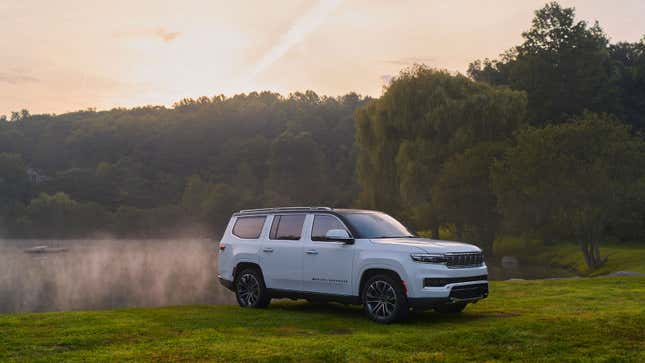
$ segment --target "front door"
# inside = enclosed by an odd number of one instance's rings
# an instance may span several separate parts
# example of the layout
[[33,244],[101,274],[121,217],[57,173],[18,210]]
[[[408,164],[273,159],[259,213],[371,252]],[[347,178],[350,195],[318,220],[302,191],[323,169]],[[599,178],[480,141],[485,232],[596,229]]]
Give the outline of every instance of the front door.
[[302,283],[303,246],[302,233],[306,214],[294,214],[274,215],[271,224],[269,238],[264,240],[260,249],[260,264],[262,269],[265,282],[267,288],[274,289],[302,291]]
[[347,229],[344,225],[336,216],[329,214],[317,214],[313,216],[312,228],[308,228],[311,232],[307,234],[303,246],[304,251],[303,276],[303,287],[305,291],[330,294],[352,295],[351,280],[355,248],[353,244],[348,244],[341,242],[324,240],[328,230],[335,229]]

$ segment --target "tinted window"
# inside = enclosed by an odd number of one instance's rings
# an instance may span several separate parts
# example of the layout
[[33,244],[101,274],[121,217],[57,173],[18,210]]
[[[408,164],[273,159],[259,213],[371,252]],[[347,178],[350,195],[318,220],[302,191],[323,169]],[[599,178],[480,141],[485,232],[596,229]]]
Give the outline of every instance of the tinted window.
[[312,240],[317,241],[322,241],[326,240],[325,237],[328,231],[334,229],[338,229],[347,230],[344,226],[336,217],[329,215],[315,215],[312,231]]
[[358,238],[382,238],[405,237],[412,237],[413,235],[408,229],[395,219],[385,213],[373,212],[365,212],[361,213],[343,213],[343,216],[352,227],[358,236]]
[[238,217],[234,226],[232,232],[235,236],[246,239],[255,239],[259,238],[266,216],[256,216],[254,217]]
[[305,214],[293,214],[291,215],[276,215],[273,220],[270,236],[271,239],[288,240],[300,240],[302,229],[305,218]]

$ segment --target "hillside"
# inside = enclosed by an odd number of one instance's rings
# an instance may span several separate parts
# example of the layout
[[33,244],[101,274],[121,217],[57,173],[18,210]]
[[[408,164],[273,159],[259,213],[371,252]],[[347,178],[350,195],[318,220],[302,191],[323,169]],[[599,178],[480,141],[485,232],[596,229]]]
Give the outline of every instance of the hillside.
[[416,315],[409,323],[383,326],[369,322],[358,308],[297,302],[276,302],[267,310],[242,310],[235,306],[194,306],[104,311],[0,315],[0,361],[89,361],[158,360],[171,361],[410,361],[574,361],[645,361],[645,305],[645,277],[497,282],[491,284],[491,298],[470,307],[460,316],[443,316],[430,312]]

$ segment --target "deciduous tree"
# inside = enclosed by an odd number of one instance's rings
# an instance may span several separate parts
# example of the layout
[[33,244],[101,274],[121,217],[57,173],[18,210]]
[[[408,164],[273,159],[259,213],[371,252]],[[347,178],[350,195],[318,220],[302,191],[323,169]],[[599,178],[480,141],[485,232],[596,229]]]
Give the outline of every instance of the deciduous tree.
[[602,264],[604,260],[600,253],[600,244],[605,239],[607,228],[633,203],[627,203],[629,199],[638,198],[642,200],[645,171],[645,143],[641,138],[631,135],[628,127],[609,116],[587,113],[567,123],[539,128],[527,128],[518,133],[514,146],[506,151],[504,157],[495,164],[493,171],[493,183],[505,221],[516,231],[531,231],[550,239],[565,239],[572,238],[578,241],[588,267],[595,268]]

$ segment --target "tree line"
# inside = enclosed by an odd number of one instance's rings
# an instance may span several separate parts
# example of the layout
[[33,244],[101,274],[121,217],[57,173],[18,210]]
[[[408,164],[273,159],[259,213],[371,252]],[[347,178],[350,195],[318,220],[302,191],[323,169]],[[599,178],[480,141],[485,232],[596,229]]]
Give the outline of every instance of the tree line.
[[603,263],[598,244],[610,237],[622,240],[642,240],[645,235],[645,144],[643,138],[645,110],[645,37],[640,42],[611,44],[599,24],[590,25],[575,19],[574,9],[550,3],[536,12],[530,29],[522,34],[523,43],[507,51],[497,60],[477,60],[470,64],[467,77],[418,66],[403,72],[391,84],[383,96],[357,111],[357,179],[360,186],[359,203],[365,207],[387,210],[403,217],[417,229],[432,229],[432,235],[439,236],[439,228],[449,226],[457,239],[476,242],[489,254],[494,251],[494,241],[502,234],[522,235],[552,242],[573,240],[579,243],[588,266],[595,267]]
[[574,10],[552,2],[536,12],[530,28],[522,34],[523,42],[494,59],[472,61],[465,76],[419,65],[403,70],[376,100],[351,93],[340,97],[320,96],[311,91],[283,96],[268,92],[183,100],[169,108],[153,106],[105,111],[88,110],[58,115],[32,115],[25,110],[0,118],[0,235],[12,237],[76,237],[104,233],[117,236],[167,236],[179,233],[214,235],[221,231],[232,211],[243,208],[283,205],[325,205],[373,208],[393,213],[415,229],[436,236],[448,229],[456,239],[478,243],[488,254],[495,252],[494,241],[503,234],[538,237],[551,242],[577,240],[589,266],[602,265],[599,243],[609,238],[642,241],[645,231],[645,41],[611,43],[599,24],[576,20]]
[[181,100],[173,108],[147,107],[98,112],[90,110],[60,115],[30,115],[26,112],[12,121],[0,121],[0,232],[15,237],[70,237],[104,233],[120,236],[161,236],[182,233],[212,234],[221,231],[231,213],[237,209],[272,205],[313,204],[351,205],[356,188],[353,171],[355,157],[353,111],[369,99],[353,94],[335,98],[323,97],[309,91],[284,97],[267,92],[233,96]]

